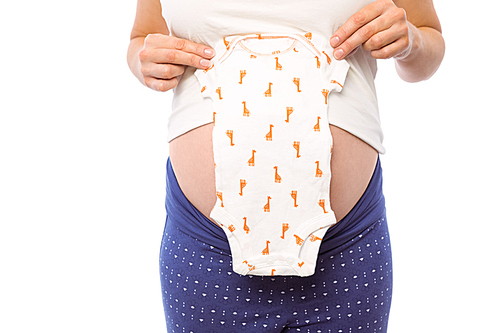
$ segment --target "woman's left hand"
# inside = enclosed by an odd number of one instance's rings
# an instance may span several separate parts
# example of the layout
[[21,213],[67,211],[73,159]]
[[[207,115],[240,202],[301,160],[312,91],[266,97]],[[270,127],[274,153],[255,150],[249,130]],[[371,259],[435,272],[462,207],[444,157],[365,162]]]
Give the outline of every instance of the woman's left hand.
[[338,60],[343,59],[359,46],[362,45],[365,50],[370,51],[372,56],[377,59],[400,58],[405,58],[411,51],[413,40],[413,35],[411,25],[407,20],[405,10],[396,6],[392,0],[377,0],[376,1],[364,7],[348,19],[334,34],[330,40],[332,47],[334,47],[334,57]]

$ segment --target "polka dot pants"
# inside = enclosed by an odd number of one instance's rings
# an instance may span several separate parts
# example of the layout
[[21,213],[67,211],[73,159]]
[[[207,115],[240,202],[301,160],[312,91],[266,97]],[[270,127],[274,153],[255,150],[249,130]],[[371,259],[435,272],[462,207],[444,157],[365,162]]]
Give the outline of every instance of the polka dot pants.
[[163,302],[168,333],[276,332],[345,333],[386,332],[392,293],[392,267],[390,241],[386,221],[385,217],[333,253],[319,255],[315,274],[309,277],[287,276],[243,276],[233,272],[231,257],[215,248],[181,232],[167,220],[163,237],[160,255],[160,268]]

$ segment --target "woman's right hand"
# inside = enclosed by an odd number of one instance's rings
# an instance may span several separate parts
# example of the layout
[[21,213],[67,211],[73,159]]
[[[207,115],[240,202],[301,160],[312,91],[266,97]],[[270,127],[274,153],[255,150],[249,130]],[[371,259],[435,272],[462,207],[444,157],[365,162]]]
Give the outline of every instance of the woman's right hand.
[[210,60],[215,54],[213,49],[204,45],[195,43],[188,40],[162,34],[150,34],[145,37],[143,47],[139,53],[140,71],[143,77],[142,80],[145,85],[154,90],[164,92],[174,88],[178,83],[177,77],[185,72],[185,66],[191,66],[202,69],[208,68],[211,64]]

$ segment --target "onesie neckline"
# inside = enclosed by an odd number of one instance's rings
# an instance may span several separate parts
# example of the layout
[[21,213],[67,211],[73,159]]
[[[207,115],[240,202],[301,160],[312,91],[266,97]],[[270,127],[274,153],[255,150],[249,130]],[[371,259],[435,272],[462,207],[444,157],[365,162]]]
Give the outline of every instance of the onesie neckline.
[[[246,38],[238,41],[238,45],[243,49],[248,52],[255,55],[264,56],[268,56],[282,54],[290,51],[295,47],[297,43],[297,39],[295,37],[286,35],[280,36],[263,36],[259,34],[259,35]],[[264,53],[253,50],[248,46],[244,44],[244,40],[251,39],[277,39],[279,38],[284,38],[291,39],[293,40],[292,44],[283,50],[277,50],[273,51],[270,53]]]

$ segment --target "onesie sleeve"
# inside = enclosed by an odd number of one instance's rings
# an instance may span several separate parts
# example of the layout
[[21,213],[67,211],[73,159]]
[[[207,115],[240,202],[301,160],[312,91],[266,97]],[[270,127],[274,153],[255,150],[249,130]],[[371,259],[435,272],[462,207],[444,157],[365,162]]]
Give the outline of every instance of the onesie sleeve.
[[337,60],[331,56],[331,57],[324,53],[325,61],[326,65],[321,67],[323,67],[323,75],[327,89],[331,92],[341,92],[350,66],[346,60]]
[[214,99],[215,90],[216,90],[218,65],[212,60],[212,65],[207,69],[198,69],[193,73],[197,78],[200,85],[199,90],[202,96],[208,98]]

